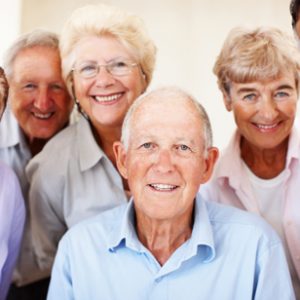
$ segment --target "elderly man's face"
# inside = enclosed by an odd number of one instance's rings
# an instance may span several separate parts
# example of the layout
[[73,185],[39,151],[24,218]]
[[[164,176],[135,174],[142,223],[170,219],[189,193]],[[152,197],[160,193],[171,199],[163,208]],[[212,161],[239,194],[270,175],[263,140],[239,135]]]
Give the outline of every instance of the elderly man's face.
[[123,176],[128,179],[129,186],[134,197],[136,211],[150,218],[163,220],[174,219],[192,212],[194,200],[200,184],[206,182],[210,176],[214,162],[217,156],[217,150],[213,148],[209,150],[207,160],[204,156],[204,151],[202,123],[192,104],[184,102],[179,98],[178,101],[147,101],[137,110],[133,117],[128,151],[126,152],[120,143],[117,151],[118,167]]
[[68,94],[61,75],[60,58],[57,50],[46,47],[39,46],[22,50],[17,56],[13,65],[13,76],[9,79],[10,88],[9,99],[13,112],[17,119],[19,124],[26,136],[30,139],[38,138],[43,139],[49,139],[63,127],[67,123],[73,104]]
[[8,90],[8,86],[6,78],[4,72],[2,68],[0,68],[0,121],[2,116],[2,115],[4,111],[6,105],[6,101]]

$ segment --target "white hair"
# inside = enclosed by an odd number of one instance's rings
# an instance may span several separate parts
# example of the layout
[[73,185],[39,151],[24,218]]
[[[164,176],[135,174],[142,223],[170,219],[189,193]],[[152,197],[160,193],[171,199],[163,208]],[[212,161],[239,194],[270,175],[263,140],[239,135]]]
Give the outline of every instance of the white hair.
[[208,149],[212,147],[213,140],[211,124],[208,116],[203,106],[193,97],[189,94],[182,90],[176,87],[162,87],[145,94],[141,95],[132,105],[129,109],[126,115],[123,123],[122,130],[121,140],[126,150],[128,149],[130,140],[131,128],[133,116],[138,109],[145,102],[150,99],[157,99],[161,100],[161,106],[163,106],[165,101],[171,101],[179,98],[187,102],[192,104],[195,108],[195,112],[197,112],[201,121],[203,126],[200,130],[203,130],[203,135],[205,151],[205,157]]

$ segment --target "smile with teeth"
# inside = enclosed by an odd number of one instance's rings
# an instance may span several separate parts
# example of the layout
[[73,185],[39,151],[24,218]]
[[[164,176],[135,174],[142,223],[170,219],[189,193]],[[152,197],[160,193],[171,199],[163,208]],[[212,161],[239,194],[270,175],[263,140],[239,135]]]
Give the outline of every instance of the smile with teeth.
[[93,96],[94,99],[98,102],[111,102],[116,100],[121,97],[123,93],[119,93],[117,94],[105,96]]
[[162,184],[157,183],[153,184],[149,184],[150,187],[158,191],[172,191],[179,187],[175,185],[166,184]]
[[278,126],[278,123],[274,123],[276,124],[265,125],[267,124],[254,124],[260,129],[267,130],[272,129]]
[[34,116],[35,117],[39,119],[48,119],[54,114],[53,112],[47,113],[42,113],[32,112],[32,113]]

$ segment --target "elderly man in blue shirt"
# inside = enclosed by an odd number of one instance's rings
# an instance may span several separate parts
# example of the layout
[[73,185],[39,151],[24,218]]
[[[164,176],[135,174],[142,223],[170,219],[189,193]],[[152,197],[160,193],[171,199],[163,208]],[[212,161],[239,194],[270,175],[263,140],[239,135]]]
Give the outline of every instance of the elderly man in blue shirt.
[[129,203],[103,213],[72,228],[61,240],[53,269],[49,292],[47,300],[66,299],[88,300],[99,299],[128,299],[132,300],[153,299],[175,300],[180,299],[209,299],[213,300],[254,299],[295,299],[285,258],[281,243],[275,232],[261,219],[249,213],[210,202],[204,202],[197,193],[199,186],[210,178],[219,151],[212,146],[211,129],[209,121],[204,109],[196,100],[181,90],[174,88],[162,88],[154,91],[138,99],[130,109],[123,124],[122,141],[114,144],[118,168],[124,179],[124,184],[128,184],[133,196]]

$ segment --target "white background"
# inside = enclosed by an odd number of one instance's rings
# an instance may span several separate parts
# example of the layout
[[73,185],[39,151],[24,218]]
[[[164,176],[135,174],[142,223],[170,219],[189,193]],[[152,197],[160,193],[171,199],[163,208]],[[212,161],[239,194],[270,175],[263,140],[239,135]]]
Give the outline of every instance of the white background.
[[[112,4],[138,14],[143,18],[150,34],[158,48],[158,56],[156,69],[150,89],[168,84],[180,86],[195,96],[206,107],[213,126],[215,145],[222,148],[226,145],[235,127],[232,115],[225,110],[220,92],[217,87],[216,79],[212,72],[212,68],[217,55],[227,34],[232,27],[243,25],[250,26],[275,26],[292,34],[291,25],[291,18],[289,12],[289,0],[113,0],[101,2]],[[101,1],[67,0],[0,0],[1,7],[0,16],[1,23],[0,30],[1,38],[0,55],[19,32],[27,32],[39,26],[59,33],[64,21],[70,14],[73,9],[88,3],[97,3]]]

